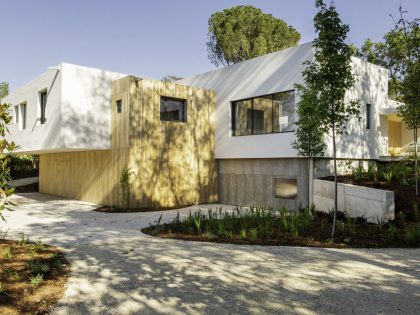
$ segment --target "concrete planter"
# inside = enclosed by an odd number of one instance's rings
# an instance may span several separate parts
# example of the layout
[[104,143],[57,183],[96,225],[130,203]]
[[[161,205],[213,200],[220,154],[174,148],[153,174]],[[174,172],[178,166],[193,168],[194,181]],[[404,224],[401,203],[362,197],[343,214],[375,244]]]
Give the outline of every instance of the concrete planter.
[[[390,191],[348,184],[338,183],[338,211],[346,211],[350,217],[359,217],[363,216],[370,222],[377,223],[379,219],[385,221],[394,219],[395,206],[394,201],[394,192]],[[314,179],[313,196],[313,202],[317,210],[327,212],[334,207],[334,182],[318,179]]]

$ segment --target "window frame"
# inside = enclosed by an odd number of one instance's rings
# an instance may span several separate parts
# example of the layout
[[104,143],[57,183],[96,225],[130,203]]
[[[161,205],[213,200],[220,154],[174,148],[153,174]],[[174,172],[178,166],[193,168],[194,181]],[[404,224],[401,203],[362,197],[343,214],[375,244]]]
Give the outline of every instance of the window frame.
[[[299,193],[299,185],[298,178],[296,177],[291,177],[285,176],[279,177],[281,176],[275,176],[273,179],[273,189],[274,197],[275,199],[290,200],[297,200]],[[277,196],[276,191],[276,182],[277,180],[292,181],[296,181],[296,194],[293,198],[281,197]]]
[[[179,98],[175,97],[160,95],[159,110],[159,118],[160,122],[171,123],[187,123],[188,121],[188,114],[187,116],[188,110],[188,100],[186,99]],[[162,115],[161,106],[162,100],[170,100],[184,103],[184,120],[162,120],[161,113]]]
[[118,114],[122,113],[122,108],[123,104],[122,103],[122,99],[117,99],[115,103],[116,107],[116,113]]
[[[39,124],[42,125],[46,124],[47,122],[47,109],[48,95],[48,91],[49,90],[45,89],[38,92],[39,110]],[[43,98],[42,97],[45,93],[45,103],[44,106],[42,100]]]
[[[267,133],[263,133],[253,134],[253,127],[254,119],[253,115],[254,107],[254,99],[260,98],[264,98],[270,96],[272,101],[272,113],[274,110],[274,103],[273,96],[276,94],[295,92],[295,100],[294,104],[295,110],[295,120],[294,125],[296,122],[296,89],[291,89],[287,90],[261,95],[245,98],[230,101],[231,128],[230,129],[232,138],[233,137],[258,136],[260,135],[281,134],[291,133],[296,131],[296,125],[293,130],[285,131],[273,131],[274,127],[274,120],[273,114],[271,120],[271,128],[272,132]],[[236,118],[234,114],[234,110],[235,103],[239,102],[243,102],[246,101],[251,101],[251,108],[252,112],[251,123],[252,124],[251,129],[251,134],[243,135],[235,135],[235,130]]]
[[21,103],[20,102],[19,107],[20,117],[19,128],[20,130],[24,130],[26,129],[27,111],[27,103],[26,101]]
[[368,131],[369,130],[371,129],[372,115],[372,104],[368,103],[366,103],[365,117],[366,121],[365,127]]

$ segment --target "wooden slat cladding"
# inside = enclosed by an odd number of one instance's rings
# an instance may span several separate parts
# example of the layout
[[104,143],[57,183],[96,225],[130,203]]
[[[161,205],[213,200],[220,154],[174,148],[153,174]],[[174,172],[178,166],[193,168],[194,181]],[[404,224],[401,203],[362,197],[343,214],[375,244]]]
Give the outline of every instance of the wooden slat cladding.
[[[132,207],[157,207],[217,202],[217,172],[214,154],[215,138],[214,122],[215,96],[212,91],[158,81],[137,78],[131,76],[112,82],[112,150],[44,154],[40,155],[40,191],[46,193],[109,205],[120,206],[120,194],[119,177],[123,168],[127,166],[134,172],[130,205]],[[160,99],[163,96],[187,100],[187,122],[168,122],[160,121]],[[122,100],[122,112],[117,114],[115,106],[117,100]]]

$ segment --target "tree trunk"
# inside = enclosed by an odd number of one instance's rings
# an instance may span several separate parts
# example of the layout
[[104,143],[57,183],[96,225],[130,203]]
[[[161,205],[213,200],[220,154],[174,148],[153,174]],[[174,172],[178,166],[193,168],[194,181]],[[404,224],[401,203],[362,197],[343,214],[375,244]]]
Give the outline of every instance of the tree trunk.
[[333,222],[331,236],[333,238],[335,233],[336,221],[337,217],[338,199],[338,193],[337,170],[336,151],[336,143],[335,132],[334,127],[332,131],[333,147],[333,151],[334,171],[334,180],[335,184],[334,197],[334,203]]
[[414,132],[414,150],[415,168],[415,178],[416,192],[416,196],[418,196],[418,169],[417,152],[417,125],[415,125]]

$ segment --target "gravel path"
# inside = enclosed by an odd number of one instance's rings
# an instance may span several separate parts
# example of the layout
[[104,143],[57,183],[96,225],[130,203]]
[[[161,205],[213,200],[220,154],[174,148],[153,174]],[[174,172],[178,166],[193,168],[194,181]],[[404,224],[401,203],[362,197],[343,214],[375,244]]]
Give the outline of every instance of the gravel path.
[[[26,193],[14,197],[18,205],[15,212],[6,212],[7,222],[0,225],[3,231],[9,226],[9,237],[18,237],[19,232],[28,233],[33,240],[41,239],[46,243],[61,246],[67,254],[72,263],[72,274],[65,296],[56,307],[55,314],[275,314],[420,314],[420,249],[379,249],[345,250],[290,247],[245,246],[163,240],[142,234],[140,229],[157,220],[161,213],[164,221],[171,220],[177,211],[166,211],[157,213],[109,214],[90,211],[96,207],[91,204],[34,193]],[[185,208],[180,214],[187,214],[190,208]]]

